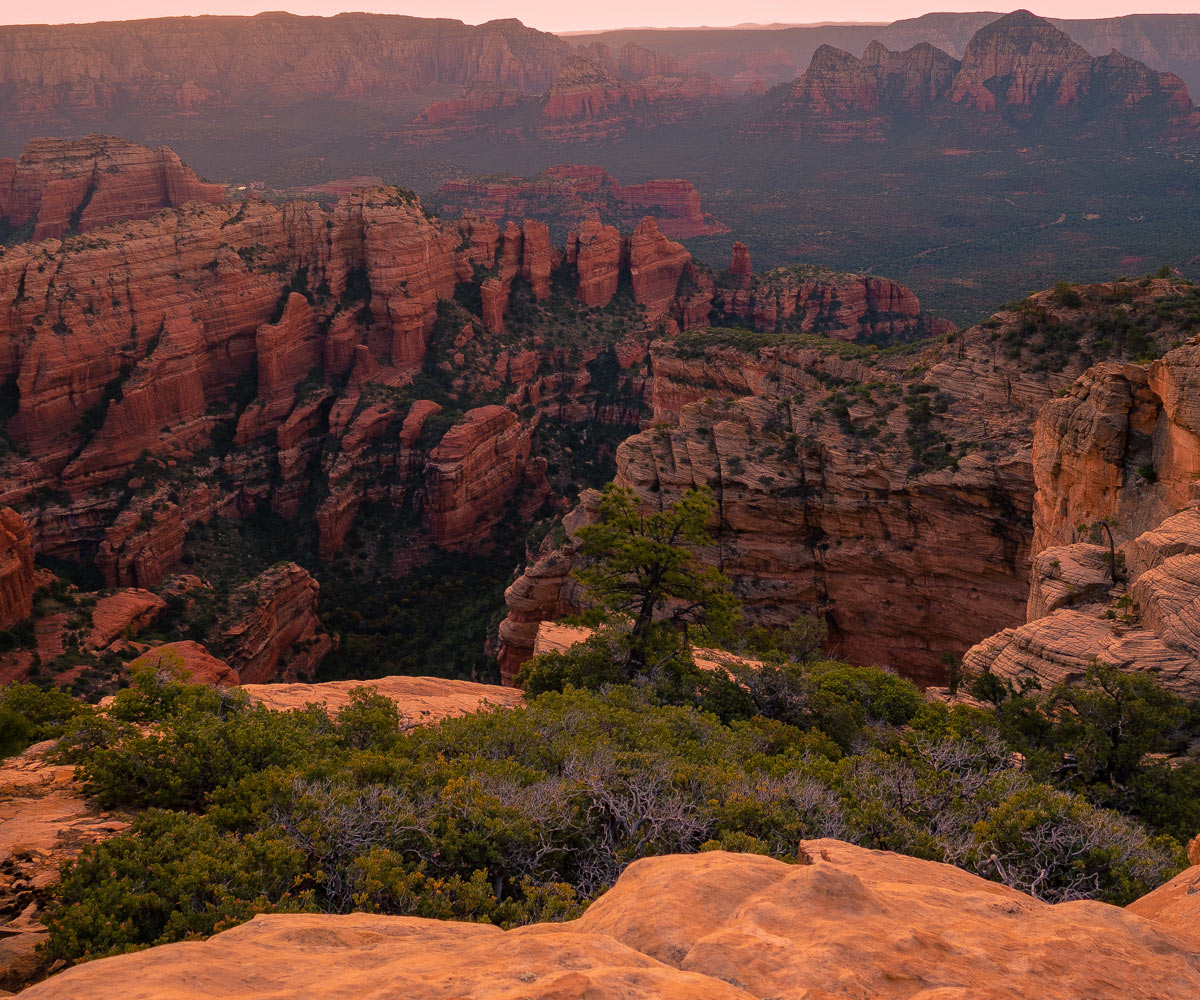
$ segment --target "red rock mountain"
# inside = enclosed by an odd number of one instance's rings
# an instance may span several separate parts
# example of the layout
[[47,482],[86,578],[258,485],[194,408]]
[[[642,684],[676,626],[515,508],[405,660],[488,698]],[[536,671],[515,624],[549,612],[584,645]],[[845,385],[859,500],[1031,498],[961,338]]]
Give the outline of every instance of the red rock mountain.
[[497,222],[518,218],[537,218],[559,229],[576,227],[586,219],[598,218],[604,223],[630,229],[646,216],[653,216],[664,234],[676,239],[726,232],[726,228],[702,210],[700,195],[688,180],[662,179],[624,186],[600,167],[573,164],[552,167],[531,178],[509,177],[452,181],[442,184],[434,203],[441,214],[473,214]]
[[38,240],[72,231],[82,232],[124,219],[147,218],[163,208],[180,206],[190,201],[223,202],[226,194],[222,185],[203,183],[167,146],[154,151],[123,139],[93,134],[82,140],[37,139],[30,142],[18,160],[0,158],[0,223],[16,230],[32,225],[32,239]]
[[1115,51],[1097,59],[1048,21],[1019,10],[979,29],[968,43],[961,61],[925,42],[900,53],[873,41],[861,59],[827,45],[817,50],[807,71],[790,85],[774,89],[763,99],[769,114],[749,128],[751,132],[818,136],[826,140],[884,140],[895,115],[952,116],[955,123],[971,128],[1094,126],[1106,123],[1128,128],[1195,131],[1191,98],[1181,78],[1171,73],[1161,73]]

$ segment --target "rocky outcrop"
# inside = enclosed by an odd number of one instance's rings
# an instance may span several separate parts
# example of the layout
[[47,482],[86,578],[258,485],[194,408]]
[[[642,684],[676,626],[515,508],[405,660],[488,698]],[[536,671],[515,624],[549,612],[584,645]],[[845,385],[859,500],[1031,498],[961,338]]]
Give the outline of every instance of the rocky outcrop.
[[352,692],[365,687],[394,702],[405,726],[413,726],[490,709],[517,707],[523,704],[523,696],[512,688],[444,678],[426,677],[392,676],[362,681],[334,681],[311,684],[295,683],[249,684],[242,687],[252,702],[277,711],[302,709],[311,704],[319,704],[334,716],[350,703]]
[[790,84],[773,88],[764,99],[765,115],[747,127],[751,134],[780,133],[832,141],[885,140],[898,117],[911,129],[913,114],[927,124],[950,117],[966,130],[987,132],[1035,128],[1105,129],[1104,134],[1193,134],[1196,128],[1191,99],[1180,77],[1161,72],[1116,51],[1096,58],[1051,23],[1026,11],[1016,11],[981,27],[969,40],[960,60],[924,41],[902,52],[893,52],[875,40],[860,59],[827,44],[816,50],[807,71]]
[[593,308],[605,306],[616,293],[621,271],[626,262],[624,242],[615,227],[602,225],[598,220],[586,220],[577,232],[569,235],[567,247],[567,262],[575,266],[578,277],[578,297],[586,305]]
[[0,629],[7,629],[27,619],[32,612],[32,598],[35,587],[31,545],[28,527],[19,514],[10,508],[0,508]]
[[240,680],[238,673],[229,664],[213,655],[200,643],[190,640],[162,643],[147,651],[129,664],[129,670],[148,668],[157,672],[179,677],[188,683],[227,687],[236,686]]
[[1065,395],[1047,402],[1038,416],[1033,447],[1036,493],[1034,517],[1036,552],[1026,624],[994,635],[971,649],[963,662],[975,673],[989,672],[1013,682],[1034,682],[1043,687],[1080,679],[1093,661],[1152,674],[1165,687],[1191,698],[1200,696],[1200,552],[1200,425],[1195,386],[1200,376],[1200,344],[1193,340],[1149,365],[1105,364],[1088,370]]
[[318,584],[307,571],[294,563],[282,563],[266,571],[233,592],[229,605],[230,609],[218,625],[218,639],[214,647],[242,683],[253,684],[312,676],[321,660],[335,645],[335,640],[323,630],[317,615]]
[[688,180],[657,179],[638,184],[624,186],[600,167],[581,165],[563,165],[549,168],[532,178],[507,177],[482,180],[465,179],[447,182],[440,187],[435,204],[442,213],[472,214],[501,223],[509,219],[536,218],[551,225],[557,233],[578,227],[585,219],[594,218],[623,229],[632,229],[646,216],[653,216],[666,236],[677,239],[727,232],[726,228],[703,211],[700,194]]
[[47,757],[53,749],[52,741],[36,745],[0,764],[0,865],[0,990],[15,990],[45,975],[52,959],[39,950],[49,936],[39,917],[64,863],[74,859],[86,845],[96,843],[128,829],[129,822],[97,809],[75,780],[74,767],[50,762]]
[[204,183],[166,146],[153,150],[123,139],[99,134],[76,140],[41,138],[30,141],[17,161],[0,161],[0,222],[16,230],[31,223],[33,240],[60,236],[70,231],[82,232],[125,219],[146,219],[164,208],[181,206],[192,201],[224,203],[225,191],[223,185]]
[[712,293],[712,309],[727,321],[739,321],[756,330],[825,334],[839,339],[894,342],[951,332],[953,325],[923,313],[918,298],[910,289],[886,278],[837,273],[805,264],[776,268],[759,275],[750,275],[748,251],[735,248],[728,279],[722,276]]
[[577,920],[502,931],[492,926],[373,915],[264,915],[204,942],[169,945],[80,965],[28,990],[28,1000],[58,1000],[85,994],[98,1000],[123,998],[134,980],[146,1000],[198,1000],[216,990],[233,1000],[261,993],[260,979],[285,993],[303,992],[318,975],[329,998],[351,997],[378,988],[433,997],[548,998],[571,995],[726,1000],[799,994],[839,1000],[868,996],[885,1000],[969,995],[984,1000],[1017,1000],[1035,994],[1048,1000],[1153,1000],[1200,991],[1195,935],[1170,908],[1139,913],[1099,903],[1047,904],[947,865],[822,840],[805,842],[798,864],[723,852],[642,859],[629,866],[615,885]]

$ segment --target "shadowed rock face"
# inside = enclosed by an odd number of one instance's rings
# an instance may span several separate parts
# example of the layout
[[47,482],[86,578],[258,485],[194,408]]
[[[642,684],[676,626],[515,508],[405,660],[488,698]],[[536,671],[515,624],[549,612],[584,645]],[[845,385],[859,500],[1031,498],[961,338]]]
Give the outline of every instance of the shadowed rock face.
[[[188,531],[209,521],[268,509],[285,518],[311,518],[319,557],[336,558],[364,505],[408,512],[402,529],[405,558],[417,562],[432,548],[466,550],[489,545],[499,522],[528,522],[551,489],[535,434],[543,421],[637,425],[650,409],[649,344],[657,330],[671,335],[706,322],[713,309],[760,329],[817,329],[842,339],[908,339],[938,327],[908,289],[882,279],[821,273],[754,276],[743,249],[732,284],[693,263],[687,251],[646,218],[629,234],[587,221],[560,252],[541,222],[438,221],[405,191],[379,187],[355,190],[328,212],[309,202],[202,204],[97,228],[79,236],[11,246],[0,257],[0,374],[15,410],[3,430],[17,446],[3,455],[0,499],[22,511],[32,552],[93,561],[108,585],[142,593],[159,588],[180,564]],[[176,651],[207,677],[253,681],[310,674],[331,641],[315,624],[315,581],[293,565],[267,571],[237,600],[248,607],[203,640],[215,663],[190,648]],[[58,621],[37,624],[37,648],[50,660],[63,652]],[[30,614],[20,558],[13,558],[12,622]],[[6,678],[24,676],[33,652],[23,651],[0,664]],[[128,620],[95,649],[115,653]],[[597,360],[613,367],[602,386],[592,380]],[[132,660],[146,647],[121,649]]]
[[94,134],[81,140],[35,139],[28,144],[18,160],[0,159],[0,221],[15,229],[31,224],[33,240],[60,236],[70,231],[82,232],[125,219],[147,218],[164,208],[177,207],[191,201],[223,203],[226,197],[222,185],[204,183],[166,146],[155,151],[126,140]]
[[318,976],[325,996],[351,998],[384,986],[398,994],[447,999],[467,995],[488,1000],[649,997],[664,1000],[733,1000],[794,994],[841,1000],[921,1000],[963,995],[982,1000],[1024,1000],[1033,994],[1048,1000],[1155,1000],[1200,992],[1193,907],[1153,894],[1128,910],[1097,903],[1048,904],[945,865],[823,840],[806,842],[800,864],[790,865],[768,858],[719,852],[639,860],[579,920],[501,931],[495,927],[401,917],[292,915],[262,916],[204,942],[169,945],[90,963],[61,973],[23,993],[30,1000],[64,1000],[85,995],[100,1000],[120,1000],[135,980],[144,1000],[249,1000],[267,989],[301,995]]
[[[1093,658],[1125,669],[1149,672],[1163,685],[1189,698],[1200,697],[1200,414],[1197,403],[1200,380],[1200,344],[1193,340],[1149,365],[1105,364],[1088,370],[1063,397],[1047,402],[1036,423],[1033,451],[1037,492],[1034,506],[1035,550],[1027,624],[992,635],[971,649],[964,660],[969,668],[1017,681],[1035,680],[1043,686],[1082,678]],[[1113,579],[1106,533],[1090,526],[1108,521],[1117,553],[1117,580]]]

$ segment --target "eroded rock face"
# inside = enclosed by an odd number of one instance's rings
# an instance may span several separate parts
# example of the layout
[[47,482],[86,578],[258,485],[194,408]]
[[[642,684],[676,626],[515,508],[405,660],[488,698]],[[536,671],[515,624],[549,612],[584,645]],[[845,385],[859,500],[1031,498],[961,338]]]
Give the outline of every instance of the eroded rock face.
[[153,150],[123,139],[101,134],[75,140],[41,138],[30,141],[17,161],[0,161],[0,221],[16,229],[33,222],[32,239],[37,240],[60,236],[69,231],[82,232],[125,219],[150,217],[163,208],[182,206],[190,201],[225,202],[223,185],[203,183],[168,146]]
[[1147,904],[1146,915],[1098,903],[1046,904],[952,867],[821,839],[805,843],[800,865],[723,852],[644,859],[630,865],[615,885],[578,920],[502,931],[490,926],[371,915],[267,915],[201,943],[167,945],[70,969],[27,991],[28,1000],[56,1000],[83,995],[109,1000],[125,997],[133,980],[146,1000],[199,1000],[218,991],[230,1000],[257,996],[268,982],[276,991],[303,993],[318,976],[329,998],[352,997],[384,985],[397,993],[443,998],[467,995],[493,1000],[574,996],[717,1000],[799,995],[836,999],[922,1000],[961,995],[988,1000],[1024,1000],[1033,994],[1051,1000],[1153,1000],[1200,991],[1200,966],[1191,929],[1176,922],[1188,912]]
[[335,639],[324,632],[317,615],[318,584],[307,571],[294,563],[283,563],[268,570],[233,592],[230,601],[230,610],[219,625],[217,649],[242,683],[255,684],[275,680],[292,680],[313,675],[318,664],[335,645]]
[[[1124,669],[1149,672],[1164,686],[1190,698],[1200,696],[1200,501],[1196,478],[1200,471],[1200,423],[1195,388],[1200,375],[1200,345],[1193,340],[1148,365],[1102,364],[1087,371],[1064,396],[1046,402],[1036,423],[1033,452],[1037,491],[1034,505],[1035,559],[1027,623],[988,638],[970,650],[964,661],[969,669],[1044,686],[1082,678],[1093,659]],[[1111,535],[1116,557],[1115,577],[1108,541]]]
[[[628,439],[617,451],[618,481],[631,487],[650,510],[676,499],[688,487],[708,485],[718,501],[717,548],[704,556],[729,574],[752,622],[782,626],[801,614],[823,616],[830,628],[830,652],[858,662],[886,664],[925,684],[943,675],[942,654],[962,655],[990,627],[1018,627],[1036,604],[1048,610],[1068,605],[1078,593],[1107,593],[1103,580],[1092,581],[1099,558],[1063,560],[1063,579],[1029,589],[1029,558],[1034,549],[1034,421],[1040,406],[1063,407],[1073,396],[1051,399],[1088,368],[1112,308],[1141,315],[1187,307],[1189,293],[1166,281],[1081,287],[1079,305],[1061,306],[1053,292],[1036,293],[1019,311],[1008,311],[908,357],[882,356],[813,339],[763,339],[718,329],[653,344],[652,422],[658,426]],[[532,647],[535,618],[553,619],[581,597],[569,584],[574,543],[529,554],[528,569],[508,590],[510,616],[501,629],[506,676],[513,676]],[[1052,358],[1026,326],[1034,314],[1055,329],[1069,325],[1078,332],[1077,348]],[[718,291],[753,316],[747,292],[721,275]],[[1165,386],[1186,386],[1184,372],[1175,365],[1153,377]],[[782,279],[769,286],[771,271],[749,283],[779,301]],[[1172,453],[1192,454],[1164,425],[1159,436]],[[1172,321],[1162,321],[1160,343],[1169,344],[1183,331]],[[1160,599],[1161,614],[1175,622],[1187,617],[1176,604]],[[1160,490],[1190,478],[1164,469]],[[1100,423],[1082,416],[1077,423],[1083,434]],[[806,304],[815,296],[790,293],[787,300]]]

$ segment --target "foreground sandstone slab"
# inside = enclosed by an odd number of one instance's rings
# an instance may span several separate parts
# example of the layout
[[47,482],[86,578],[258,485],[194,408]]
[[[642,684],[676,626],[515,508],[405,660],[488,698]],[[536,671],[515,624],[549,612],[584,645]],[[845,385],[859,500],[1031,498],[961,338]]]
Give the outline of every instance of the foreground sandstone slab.
[[1196,940],[1175,924],[1175,911],[1166,907],[1144,916],[1101,903],[1077,902],[1052,906],[949,866],[824,840],[807,842],[803,864],[790,865],[764,857],[717,852],[640,860],[629,867],[614,888],[576,922],[530,926],[507,932],[488,926],[370,915],[266,915],[205,941],[176,944],[90,963],[62,973],[22,994],[28,1000],[239,1000],[310,997],[317,982],[322,998],[393,997],[558,1000],[573,998],[728,1000],[775,997],[791,1000],[1019,1000],[1035,996],[1042,1000],[1154,1000],[1200,996],[1200,958]]

